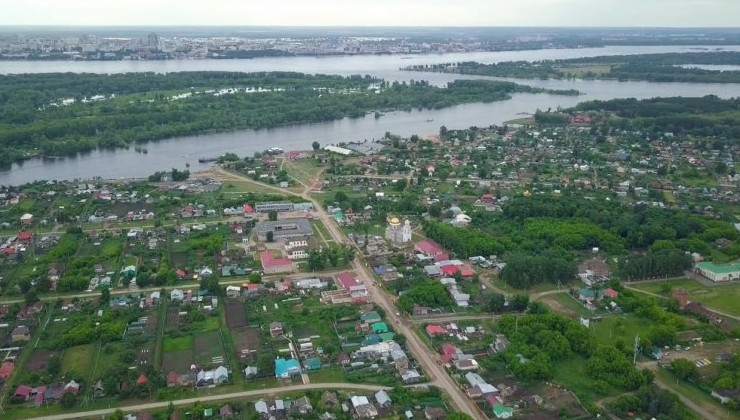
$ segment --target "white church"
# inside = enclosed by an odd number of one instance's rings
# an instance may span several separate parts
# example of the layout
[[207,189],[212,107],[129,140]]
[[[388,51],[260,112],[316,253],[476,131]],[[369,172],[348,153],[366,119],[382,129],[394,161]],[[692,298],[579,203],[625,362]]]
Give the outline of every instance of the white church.
[[397,247],[402,247],[411,241],[412,237],[411,225],[409,220],[405,220],[402,225],[400,219],[396,217],[388,218],[388,225],[385,232],[385,238]]

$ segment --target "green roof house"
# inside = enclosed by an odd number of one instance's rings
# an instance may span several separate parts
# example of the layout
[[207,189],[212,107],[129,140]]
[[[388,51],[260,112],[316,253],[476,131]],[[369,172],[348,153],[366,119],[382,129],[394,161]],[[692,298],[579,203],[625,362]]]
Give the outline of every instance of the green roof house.
[[710,262],[701,262],[696,265],[696,270],[703,276],[715,282],[728,282],[734,280],[740,279],[740,262],[736,262],[728,264],[717,264]]
[[360,318],[362,322],[371,324],[373,323],[380,322],[382,319],[377,311],[369,311],[361,316],[361,318]]
[[304,367],[308,370],[310,371],[319,370],[322,368],[322,364],[320,359],[318,358],[308,358],[304,363]]
[[513,410],[511,407],[507,407],[502,404],[498,403],[493,406],[493,412],[496,418],[500,419],[504,419],[511,418],[513,415]]
[[376,322],[371,325],[373,332],[377,334],[384,333],[388,332],[389,330],[388,325],[384,322]]

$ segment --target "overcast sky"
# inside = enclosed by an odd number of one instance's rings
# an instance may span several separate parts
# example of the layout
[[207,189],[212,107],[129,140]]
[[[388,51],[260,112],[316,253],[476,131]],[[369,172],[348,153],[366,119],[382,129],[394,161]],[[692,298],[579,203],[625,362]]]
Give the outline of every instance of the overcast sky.
[[245,25],[344,26],[687,26],[691,27],[718,26],[737,27],[740,22],[740,0],[268,0],[0,0],[0,25]]

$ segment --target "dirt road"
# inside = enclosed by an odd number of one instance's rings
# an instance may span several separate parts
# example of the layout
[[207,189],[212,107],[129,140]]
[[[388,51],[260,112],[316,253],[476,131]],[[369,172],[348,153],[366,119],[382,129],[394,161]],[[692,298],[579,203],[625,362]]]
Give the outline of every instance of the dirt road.
[[[477,407],[447,373],[437,360],[433,357],[420,339],[413,330],[413,324],[396,315],[397,311],[390,297],[377,286],[365,260],[361,257],[362,253],[358,252],[358,256],[353,263],[352,267],[359,279],[367,287],[371,300],[383,309],[395,329],[406,337],[406,345],[426,373],[430,380],[430,384],[438,387],[447,393],[458,410],[464,412],[476,419],[485,420],[486,418]],[[289,194],[301,197],[314,204],[315,211],[337,244],[353,245],[346,236],[317,201],[308,194],[308,189],[301,194],[284,190],[276,187],[268,186],[282,194]],[[225,177],[230,176],[241,181],[253,183],[262,187],[269,187],[264,184],[256,182],[250,178],[229,172],[219,168],[215,170]]]
[[[340,389],[366,391],[371,391],[375,392],[384,389],[391,389],[387,387],[347,383],[314,383],[305,385],[297,385],[275,388],[259,390],[245,391],[234,393],[199,397],[172,401],[175,406],[186,405],[190,405],[199,402],[209,402],[240,399],[250,397],[269,396],[298,391],[302,391],[314,389]],[[85,418],[99,418],[113,413],[119,408],[125,412],[136,412],[150,410],[167,409],[170,401],[141,404],[137,405],[96,410],[38,417],[33,420],[67,420]]]

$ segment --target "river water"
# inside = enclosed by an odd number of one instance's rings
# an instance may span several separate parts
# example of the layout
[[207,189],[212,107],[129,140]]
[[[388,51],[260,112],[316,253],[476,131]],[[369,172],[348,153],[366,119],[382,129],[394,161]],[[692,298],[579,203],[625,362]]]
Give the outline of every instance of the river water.
[[[100,150],[56,160],[34,159],[13,165],[10,170],[0,171],[0,185],[16,185],[43,179],[69,180],[73,179],[143,177],[159,170],[167,170],[173,167],[183,169],[188,162],[193,170],[209,167],[196,161],[201,157],[214,157],[230,151],[244,156],[272,147],[280,147],[286,150],[308,149],[314,140],[324,145],[341,142],[379,139],[386,132],[408,136],[414,134],[424,135],[438,132],[439,127],[456,128],[497,124],[540,109],[568,107],[587,100],[633,97],[639,99],[662,96],[702,96],[711,94],[726,98],[740,96],[740,84],[619,82],[612,81],[560,80],[524,80],[506,79],[529,85],[554,89],[577,89],[583,93],[579,97],[539,94],[515,94],[511,100],[484,104],[466,104],[439,110],[388,113],[377,120],[372,114],[362,118],[312,124],[304,124],[271,129],[247,130],[168,139],[146,144],[147,154],[137,153],[134,149]],[[348,75],[353,74],[368,74],[388,80],[429,80],[432,84],[442,85],[460,76],[430,73],[403,72],[398,69],[410,65],[465,61],[477,61],[487,63],[516,60],[562,59],[591,56],[691,51],[696,48],[671,46],[667,47],[623,47],[425,55],[407,57],[393,56],[300,57],[243,60],[199,60],[84,62],[56,62],[0,61],[0,73],[83,72],[97,73],[201,71],[212,70],[251,72],[256,71],[292,71]],[[721,49],[740,51],[740,45]]]

